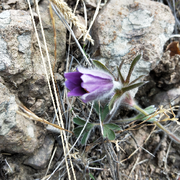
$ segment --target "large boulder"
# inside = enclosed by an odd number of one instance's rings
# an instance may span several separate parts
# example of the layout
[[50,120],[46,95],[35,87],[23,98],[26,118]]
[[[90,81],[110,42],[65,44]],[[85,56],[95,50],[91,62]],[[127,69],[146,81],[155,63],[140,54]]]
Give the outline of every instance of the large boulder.
[[92,35],[95,41],[94,51],[97,59],[99,55],[99,60],[108,66],[113,67],[119,65],[123,58],[125,60],[122,69],[122,73],[125,77],[129,68],[130,64],[136,55],[142,53],[142,58],[138,63],[132,75],[132,79],[134,79],[141,75],[148,75],[151,69],[152,69],[156,66],[162,55],[163,51],[163,47],[165,43],[169,38],[173,31],[175,22],[174,18],[169,7],[162,4],[162,3],[146,0],[136,0],[138,1],[130,0],[110,0],[106,5],[101,11],[96,20],[93,27]]

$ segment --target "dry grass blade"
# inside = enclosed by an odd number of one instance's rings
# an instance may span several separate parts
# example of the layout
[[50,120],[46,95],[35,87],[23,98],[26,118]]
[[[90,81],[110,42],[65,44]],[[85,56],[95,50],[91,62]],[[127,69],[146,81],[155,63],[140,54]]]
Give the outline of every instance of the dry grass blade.
[[51,3],[52,8],[56,14],[60,19],[71,34],[73,37],[77,45],[85,59],[90,66],[91,66],[91,64],[86,55],[84,52],[84,51],[78,41],[77,38],[76,38],[74,33],[71,28],[67,22],[65,18],[61,12],[57,7],[52,4],[54,3]]
[[87,33],[86,27],[81,24],[78,19],[72,11],[72,9],[68,7],[67,3],[62,0],[49,0],[56,5],[64,16],[66,20],[67,20],[71,21],[74,25],[78,27],[78,29],[82,32],[84,36],[86,35],[87,39],[93,44],[94,44],[94,41],[89,34],[86,34]]
[[57,55],[56,48],[57,50],[56,46],[57,48],[56,37],[56,33],[55,24],[55,20],[53,16],[53,11],[51,6],[49,6],[50,17],[51,17],[53,27],[54,33],[54,58],[55,60],[53,66],[53,71],[54,73],[55,64],[56,66],[57,57],[56,59]]
[[61,127],[55,124],[49,122],[44,119],[41,118],[37,116],[32,112],[24,106],[22,107],[23,106],[19,106],[21,110],[22,110],[25,112],[17,111],[17,113],[23,116],[32,120],[34,120],[40,122],[44,124],[48,124],[52,126],[61,130],[63,130],[68,132],[72,134],[74,133]]

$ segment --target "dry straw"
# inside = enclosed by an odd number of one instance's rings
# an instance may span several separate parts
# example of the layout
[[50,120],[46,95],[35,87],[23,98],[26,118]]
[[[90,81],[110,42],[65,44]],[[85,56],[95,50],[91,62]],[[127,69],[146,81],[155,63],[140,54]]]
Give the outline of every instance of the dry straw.
[[68,7],[67,3],[62,0],[49,0],[56,5],[64,16],[66,20],[68,20],[72,22],[82,33],[84,37],[83,39],[85,42],[86,38],[85,40],[86,37],[93,45],[94,43],[94,41],[88,33],[87,35],[87,30],[85,26],[80,23],[78,19],[72,11],[72,9]]

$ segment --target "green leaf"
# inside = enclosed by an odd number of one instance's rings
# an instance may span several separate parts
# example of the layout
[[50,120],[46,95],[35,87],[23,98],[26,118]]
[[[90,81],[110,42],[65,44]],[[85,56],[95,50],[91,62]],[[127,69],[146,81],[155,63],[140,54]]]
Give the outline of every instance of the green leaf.
[[131,84],[133,85],[128,85],[124,87],[122,87],[123,94],[124,93],[128,91],[138,87],[146,83],[142,82],[139,82],[141,83]]
[[106,126],[103,126],[103,136],[108,138],[110,140],[114,140],[116,136],[115,135],[114,131],[110,129]]
[[110,129],[113,130],[121,130],[121,129],[118,125],[111,123],[103,125],[106,126]]
[[76,137],[78,137],[81,132],[83,128],[84,127],[78,127],[74,128],[74,131],[73,131]]
[[107,139],[108,138],[110,140],[114,140],[116,136],[115,135],[114,131],[110,129],[108,133]]
[[110,129],[106,126],[103,126],[103,136],[108,138],[110,140],[114,140],[115,139],[115,135],[114,131]]
[[90,178],[94,180],[95,180],[94,176],[90,173],[89,174]]
[[73,122],[77,124],[78,125],[83,125],[87,122],[86,121],[82,119],[77,116],[78,117],[73,118]]
[[111,74],[114,78],[114,76],[102,63],[96,60],[93,60],[93,64],[100,69],[108,73],[109,74]]
[[103,122],[108,114],[109,112],[109,107],[107,105],[103,108],[105,109],[101,109],[101,121]]
[[[93,107],[97,114],[101,116],[101,121],[105,121],[104,120],[109,112],[109,108],[106,104],[105,107],[100,107],[99,109],[99,105],[98,102],[95,102]],[[100,109],[100,113],[99,111]]]
[[92,123],[88,123],[85,129],[85,131],[90,131],[95,125]]
[[121,62],[119,66],[119,70],[121,71],[122,66],[124,62],[124,60],[121,60]]
[[88,139],[89,135],[90,132],[86,132],[86,134],[85,132],[82,138],[81,143],[83,145],[85,145]]
[[145,75],[142,75],[140,76],[134,80],[130,83],[129,82],[129,86],[131,84],[133,84],[137,81],[143,77],[145,77]]
[[99,103],[96,101],[93,106],[94,109],[99,116],[99,111],[100,107],[99,109]]
[[[143,110],[148,114],[150,115],[147,116],[141,113],[136,116],[135,119],[143,121],[146,121],[151,115],[152,114],[156,111],[155,107],[152,105],[153,106],[149,106]],[[146,122],[153,122],[157,120],[156,117],[154,117],[150,119]]]
[[118,75],[121,82],[123,85],[125,82],[125,81],[121,73],[119,68],[117,66]]
[[137,56],[136,57],[132,62],[128,73],[128,74],[125,82],[129,84],[130,79],[132,72],[133,71],[135,66],[139,60],[141,56],[141,54]]
[[[78,137],[81,132],[83,128],[83,126],[81,126],[74,128],[74,131],[73,131],[76,137]],[[86,127],[83,133],[81,134],[83,134],[90,131],[94,126],[94,124],[90,123],[89,122],[86,126]]]
[[109,135],[107,135],[109,131],[110,130],[107,126],[103,125],[103,137],[107,137]]

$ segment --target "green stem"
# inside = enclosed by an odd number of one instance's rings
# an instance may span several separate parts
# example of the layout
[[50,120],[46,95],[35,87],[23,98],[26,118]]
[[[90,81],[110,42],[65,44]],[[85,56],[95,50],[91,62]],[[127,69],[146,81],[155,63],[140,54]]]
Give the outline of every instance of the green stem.
[[158,122],[154,122],[155,125],[156,123],[156,127],[157,126],[161,129],[166,133],[168,134],[170,138],[172,138],[175,142],[180,143],[180,139],[177,137],[172,133],[168,130],[162,125]]
[[118,123],[126,123],[131,122],[137,120],[137,118],[135,117],[127,119],[113,120],[113,122]]
[[[170,138],[171,138],[178,143],[180,143],[180,139],[177,137],[172,133],[168,130],[162,125],[158,122],[156,121],[149,121],[148,119],[148,121],[153,123],[158,127],[164,131],[164,132],[168,134]],[[138,111],[147,116],[149,116],[149,114],[141,108],[139,106],[135,105],[133,107]]]
[[138,111],[147,116],[150,115],[148,113],[138,106],[137,105],[133,105],[134,108]]

